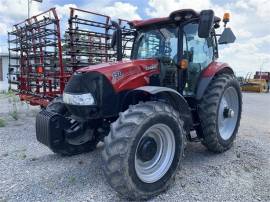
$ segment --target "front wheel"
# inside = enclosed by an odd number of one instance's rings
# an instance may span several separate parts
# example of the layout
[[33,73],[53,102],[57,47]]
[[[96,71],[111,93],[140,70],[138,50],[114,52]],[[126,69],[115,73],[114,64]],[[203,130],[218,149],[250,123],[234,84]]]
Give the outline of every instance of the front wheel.
[[216,152],[221,152],[225,151],[231,147],[238,131],[241,116],[242,108],[242,97],[240,87],[238,81],[234,75],[226,74],[220,74],[215,77],[210,84],[200,103],[198,112],[199,114],[201,125],[197,130],[199,134],[203,139],[202,143],[211,151]]
[[182,122],[177,111],[167,104],[158,102],[146,102],[132,106],[120,115],[117,121],[112,124],[110,133],[105,139],[105,145],[103,153],[104,167],[104,173],[110,185],[119,193],[125,197],[130,199],[137,200],[147,199],[154,196],[167,189],[169,185],[173,182],[175,172],[183,155],[185,135]]

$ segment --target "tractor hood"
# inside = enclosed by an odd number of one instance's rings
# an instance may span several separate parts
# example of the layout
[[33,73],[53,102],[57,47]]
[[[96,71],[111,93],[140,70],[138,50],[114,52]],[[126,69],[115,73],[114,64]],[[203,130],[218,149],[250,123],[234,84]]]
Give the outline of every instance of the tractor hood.
[[132,89],[147,85],[149,84],[149,77],[153,74],[159,73],[158,61],[154,59],[138,59],[140,60],[135,60],[121,61],[105,63],[90,66],[78,69],[76,73],[89,73],[93,72],[99,73],[105,76],[109,80],[113,87],[116,92],[120,92],[120,91]]
[[[120,109],[119,100],[126,92],[143,86],[149,85],[150,76],[159,73],[158,61],[153,59],[147,59],[143,60],[133,60],[100,64],[78,69],[69,80],[65,87],[64,94],[69,100],[73,99],[77,96],[90,94],[94,103],[89,106],[84,106],[72,105],[70,101],[65,103],[70,113],[77,117],[89,118],[90,119],[109,116],[112,114],[117,115]],[[101,109],[103,110],[96,110]]]

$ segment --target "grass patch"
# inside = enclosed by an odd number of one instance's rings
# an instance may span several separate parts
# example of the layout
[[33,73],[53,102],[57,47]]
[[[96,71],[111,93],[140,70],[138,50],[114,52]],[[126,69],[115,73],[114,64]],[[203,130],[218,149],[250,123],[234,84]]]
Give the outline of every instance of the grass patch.
[[19,158],[23,160],[26,159],[27,155],[24,153],[23,153],[19,155]]
[[12,108],[9,113],[9,114],[14,120],[18,120],[18,110],[17,105],[19,101],[18,97],[14,96],[10,97],[8,101],[12,104]]
[[0,90],[0,95],[3,97],[13,97],[17,95],[11,90],[7,90],[9,91],[2,90],[1,92]]
[[0,127],[5,127],[5,120],[1,118],[0,119]]
[[70,176],[69,178],[69,182],[73,184],[75,183],[76,179],[74,176]]
[[17,110],[14,110],[9,113],[9,114],[14,120],[18,120],[18,114]]

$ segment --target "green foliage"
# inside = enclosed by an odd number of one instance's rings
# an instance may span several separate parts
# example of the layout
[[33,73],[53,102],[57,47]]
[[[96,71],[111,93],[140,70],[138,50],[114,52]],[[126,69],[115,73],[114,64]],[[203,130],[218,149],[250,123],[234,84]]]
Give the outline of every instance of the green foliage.
[[12,99],[8,101],[12,102],[12,109],[9,113],[9,114],[14,120],[18,120],[18,114],[17,103],[19,102],[17,97],[12,97]]
[[5,120],[1,118],[0,119],[0,127],[5,127]]
[[5,91],[7,90],[1,90],[0,92],[0,96],[3,97],[11,97],[15,96],[15,93],[11,90]]
[[75,183],[76,179],[74,176],[70,176],[69,178],[69,182],[73,184]]
[[20,156],[20,157],[22,160],[26,159],[27,155],[24,153],[23,152]]
[[18,112],[15,110],[11,111],[9,114],[14,120],[18,120]]
[[17,106],[19,103],[19,98],[12,92],[11,92],[8,97],[8,101],[12,106],[11,111],[10,109],[9,114],[14,120],[18,120],[18,106]]

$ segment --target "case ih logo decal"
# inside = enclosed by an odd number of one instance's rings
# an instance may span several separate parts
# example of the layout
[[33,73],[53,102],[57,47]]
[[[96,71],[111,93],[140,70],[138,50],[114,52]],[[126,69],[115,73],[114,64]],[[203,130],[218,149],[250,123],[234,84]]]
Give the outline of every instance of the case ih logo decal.
[[156,64],[155,64],[148,66],[144,67],[145,70],[148,71],[152,70],[157,69],[158,65]]

